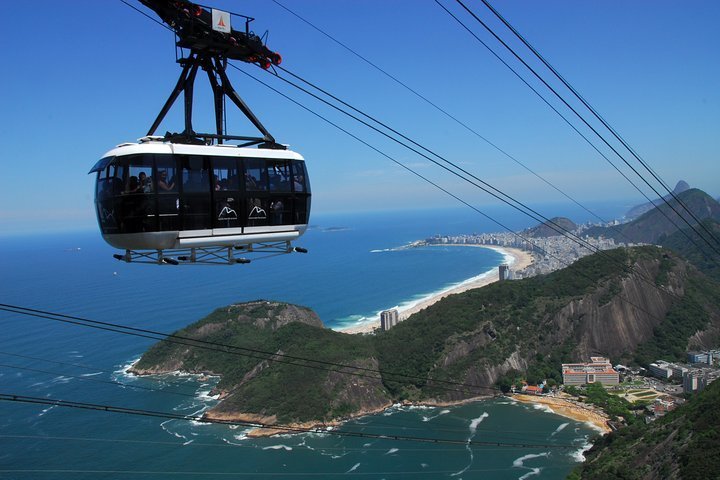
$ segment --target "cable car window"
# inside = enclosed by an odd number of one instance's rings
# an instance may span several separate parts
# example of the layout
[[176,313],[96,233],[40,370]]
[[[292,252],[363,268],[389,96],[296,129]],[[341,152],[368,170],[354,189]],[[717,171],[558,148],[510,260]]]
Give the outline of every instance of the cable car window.
[[296,198],[294,204],[294,224],[303,225],[308,223],[308,213],[310,210],[310,195],[299,198]]
[[[118,198],[123,190],[123,185],[122,174],[118,165],[107,162],[103,170],[98,171],[98,177],[96,185],[96,199],[97,213],[100,227],[103,234],[109,234],[120,233],[119,227],[120,213],[121,213]],[[111,156],[109,161],[114,160]]]
[[179,213],[179,202],[178,187],[176,183],[177,177],[177,165],[174,155],[155,155],[156,168],[155,171],[155,189],[157,196],[159,230],[180,230]]
[[286,160],[271,160],[267,162],[267,169],[268,173],[270,190],[276,192],[290,192],[291,186],[290,162]]
[[257,159],[249,158],[245,160],[245,182],[246,190],[251,191],[262,191],[268,189],[268,178],[266,161],[262,159]]
[[124,185],[122,204],[122,217],[121,230],[125,233],[132,233],[152,231],[157,231],[155,199],[152,195],[152,173],[153,155],[132,155],[122,159],[121,169],[123,173]]
[[305,163],[302,161],[296,161],[298,160],[292,162],[293,176],[293,191],[298,192],[304,192],[309,191],[307,184],[306,178],[307,178],[305,167]]
[[237,160],[233,158],[216,157],[212,158],[213,175],[212,180],[214,191],[223,191],[227,190],[234,191],[239,191],[239,173]]
[[178,155],[179,161],[182,172],[181,210],[183,230],[195,230],[212,228],[210,202],[210,158],[205,156],[185,155]]
[[242,217],[243,207],[242,198],[240,191],[238,160],[234,158],[220,157],[212,157],[212,164],[215,213],[213,224],[213,228],[225,228],[238,227],[242,226]]
[[293,203],[291,197],[283,196],[281,197],[273,197],[270,201],[270,225],[285,225],[292,224],[292,211]]

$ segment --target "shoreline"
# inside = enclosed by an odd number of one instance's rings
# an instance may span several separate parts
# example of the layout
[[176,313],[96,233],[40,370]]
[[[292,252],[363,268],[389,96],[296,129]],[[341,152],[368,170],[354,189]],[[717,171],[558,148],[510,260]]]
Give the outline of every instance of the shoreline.
[[[436,303],[447,296],[486,286],[499,280],[496,266],[489,270],[449,288],[443,290],[404,307],[398,308],[399,320],[403,321],[413,314],[418,312]],[[503,262],[508,264],[515,271],[525,269],[535,261],[531,253],[516,248],[474,244],[444,244],[439,246],[470,247],[491,249],[503,255]],[[350,334],[363,334],[372,333],[375,329],[380,327],[379,317],[372,320],[356,325],[334,329],[339,332]]]
[[466,399],[446,402],[430,400],[423,402],[412,402],[392,403],[373,409],[361,410],[346,417],[325,422],[301,422],[278,426],[273,424],[276,420],[275,416],[267,417],[255,414],[235,413],[228,413],[220,414],[209,411],[202,416],[211,420],[228,421],[239,421],[264,425],[249,430],[246,434],[248,438],[261,438],[282,435],[308,433],[300,430],[329,430],[341,426],[347,422],[369,416],[381,414],[393,407],[425,407],[436,408],[460,406],[493,398],[492,396],[479,396]]
[[604,435],[609,434],[612,430],[608,424],[610,419],[605,412],[598,408],[593,406],[579,403],[572,397],[567,396],[559,397],[542,396],[522,394],[514,394],[510,397],[519,402],[528,404],[541,405],[546,407],[555,414],[590,425]]

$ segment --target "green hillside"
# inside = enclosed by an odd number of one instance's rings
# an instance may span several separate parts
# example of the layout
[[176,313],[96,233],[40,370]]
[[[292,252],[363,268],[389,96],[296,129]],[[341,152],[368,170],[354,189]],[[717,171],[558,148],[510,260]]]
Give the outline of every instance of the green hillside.
[[[691,229],[688,228],[681,231],[678,231],[668,236],[661,241],[662,246],[677,252],[692,263],[700,270],[708,276],[720,282],[720,255],[712,249]],[[707,218],[701,222],[702,226],[714,235],[715,238],[720,238],[720,222],[711,218]],[[697,228],[703,235],[711,241],[713,241],[704,229]],[[716,244],[717,249],[720,250],[720,244]],[[694,241],[687,240],[690,236]]]
[[654,422],[647,425],[639,422],[614,432],[596,441],[592,449],[585,454],[587,461],[567,478],[571,479],[606,480],[665,479],[704,480],[718,477],[720,470],[720,388],[720,381],[716,381],[681,407]]
[[[669,360],[684,353],[690,337],[708,329],[705,340],[716,342],[720,323],[720,288],[676,256],[654,247],[615,250],[585,257],[572,266],[549,275],[491,285],[448,297],[389,330],[372,336],[350,335],[327,330],[311,309],[277,302],[259,301],[219,308],[202,320],[182,330],[176,335],[236,347],[241,350],[204,348],[162,341],[151,348],[133,368],[139,375],[180,370],[223,375],[217,389],[223,400],[209,413],[216,415],[254,414],[282,422],[328,421],[368,411],[377,411],[397,401],[456,400],[490,394],[520,373],[532,382],[548,379],[559,383],[561,362],[582,360],[597,353],[618,360],[648,362],[661,356]],[[679,299],[656,286],[686,293]],[[463,388],[451,383],[469,384],[487,388]]]

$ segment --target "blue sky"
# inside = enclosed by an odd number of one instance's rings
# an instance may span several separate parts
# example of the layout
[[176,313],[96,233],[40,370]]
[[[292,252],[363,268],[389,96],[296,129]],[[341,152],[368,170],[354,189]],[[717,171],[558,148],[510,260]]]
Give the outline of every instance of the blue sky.
[[[27,1],[20,7],[6,8],[4,27],[0,32],[5,57],[0,94],[3,175],[0,179],[0,235],[34,230],[88,228],[94,224],[93,179],[86,171],[112,146],[144,136],[179,76],[171,33],[117,0],[91,1]],[[659,174],[672,185],[681,178],[715,196],[720,195],[720,28],[720,1],[635,1],[631,2],[507,1],[493,4],[567,78]],[[549,108],[431,0],[358,1],[278,0],[419,92],[581,202],[610,199],[638,203],[645,200]],[[256,17],[253,27],[258,34],[269,30],[268,47],[283,54],[283,66],[371,114],[522,201],[534,204],[564,200],[559,194],[488,145],[305,24],[271,0],[217,1],[212,5]],[[458,203],[359,143],[232,68],[228,73],[238,91],[276,138],[304,155],[311,173],[314,212],[331,212],[446,207]],[[261,78],[478,207],[498,202],[408,151],[323,106],[250,65],[239,64],[242,69]],[[199,78],[195,130],[209,131],[212,120],[203,77]],[[513,65],[519,67],[454,1],[440,0]],[[238,114],[229,115],[230,133],[254,135],[251,125]],[[511,39],[477,0],[466,3],[505,38]],[[183,129],[178,103],[158,132]]]

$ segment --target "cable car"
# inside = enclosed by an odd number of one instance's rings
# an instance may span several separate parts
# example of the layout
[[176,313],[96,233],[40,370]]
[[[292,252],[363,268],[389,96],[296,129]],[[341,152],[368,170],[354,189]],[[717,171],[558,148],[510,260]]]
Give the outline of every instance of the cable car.
[[[275,254],[307,251],[290,244],[305,232],[309,219],[311,194],[305,162],[302,156],[276,141],[233,88],[225,72],[229,58],[254,64],[266,69],[281,62],[281,56],[267,48],[260,37],[250,31],[251,17],[241,16],[246,24],[243,32],[231,28],[231,14],[214,9],[210,11],[187,0],[140,0],[143,4],[154,11],[176,33],[176,58],[182,69],[179,80],[147,134],[136,143],[124,143],[106,153],[89,172],[96,173],[95,203],[100,230],[106,242],[126,252],[113,256],[122,261],[165,264],[194,263],[249,263],[248,259],[235,257],[236,251]],[[196,133],[192,125],[193,87],[196,76],[201,70],[207,73],[214,99],[216,133]],[[231,100],[261,133],[260,137],[233,136],[225,134],[225,98]],[[181,92],[184,96],[185,129],[180,133],[153,135]],[[238,145],[225,143],[238,140],[244,142]]]
[[307,227],[311,195],[304,158],[291,150],[241,147],[227,144],[203,145],[172,143],[161,137],[141,138],[138,143],[121,144],[108,152],[90,171],[97,173],[95,200],[98,221],[104,241],[127,252],[119,258],[126,261],[148,260],[161,263],[173,263],[178,259],[193,262],[216,260],[236,262],[233,250],[291,252],[290,243],[304,233]]

